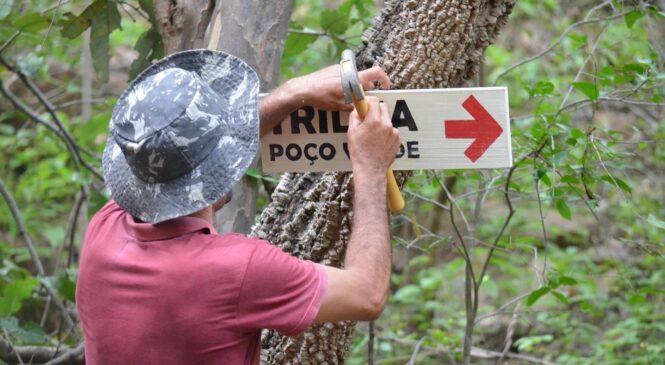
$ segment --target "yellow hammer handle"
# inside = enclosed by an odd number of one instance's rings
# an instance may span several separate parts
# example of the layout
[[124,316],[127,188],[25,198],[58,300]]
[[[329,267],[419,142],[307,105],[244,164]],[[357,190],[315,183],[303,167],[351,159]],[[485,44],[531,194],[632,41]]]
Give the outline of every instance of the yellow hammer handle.
[[[389,168],[387,172],[387,194],[388,206],[391,213],[395,213],[400,211],[405,207],[405,202],[397,184],[392,168]],[[365,99],[359,100],[353,99],[354,105],[358,112],[360,119],[363,121],[368,111],[369,105]]]

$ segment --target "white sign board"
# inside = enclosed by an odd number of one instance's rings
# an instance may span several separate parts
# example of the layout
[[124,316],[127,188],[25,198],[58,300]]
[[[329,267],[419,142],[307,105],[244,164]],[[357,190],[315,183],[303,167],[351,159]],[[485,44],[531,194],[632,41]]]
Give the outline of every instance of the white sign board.
[[[507,90],[504,86],[481,88],[433,89],[374,91],[367,93],[378,97],[386,103],[392,115],[392,123],[399,130],[402,143],[393,166],[393,170],[502,168],[512,166],[512,157]],[[303,107],[295,112],[261,140],[261,152],[263,171],[270,172],[344,171],[351,171],[351,162],[348,155],[347,131],[349,113],[318,110],[311,107]]]

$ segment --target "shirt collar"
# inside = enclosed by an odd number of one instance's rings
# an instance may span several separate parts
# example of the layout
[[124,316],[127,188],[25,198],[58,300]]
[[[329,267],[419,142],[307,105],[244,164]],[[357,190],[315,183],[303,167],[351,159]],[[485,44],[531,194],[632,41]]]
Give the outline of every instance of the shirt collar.
[[181,236],[191,233],[200,231],[206,234],[217,234],[216,229],[205,220],[200,218],[186,216],[180,217],[155,224],[140,222],[136,222],[130,214],[126,214],[126,223],[130,231],[135,238],[140,241],[153,241],[164,240]]

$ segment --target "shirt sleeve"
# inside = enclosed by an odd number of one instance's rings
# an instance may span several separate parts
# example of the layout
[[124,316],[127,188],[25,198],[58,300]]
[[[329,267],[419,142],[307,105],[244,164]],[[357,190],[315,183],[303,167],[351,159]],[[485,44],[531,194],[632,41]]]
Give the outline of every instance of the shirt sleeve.
[[327,274],[323,266],[310,261],[300,260],[282,251],[277,247],[262,241],[257,243],[256,247],[248,263],[239,294],[236,322],[239,330],[274,329],[287,336],[293,336],[302,332],[311,325],[319,311],[327,284]]

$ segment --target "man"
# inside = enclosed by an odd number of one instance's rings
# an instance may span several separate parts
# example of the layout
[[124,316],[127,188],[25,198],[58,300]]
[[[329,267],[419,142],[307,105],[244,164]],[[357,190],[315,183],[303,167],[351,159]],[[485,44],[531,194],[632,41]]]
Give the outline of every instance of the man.
[[[231,185],[240,179],[256,154],[259,139],[300,105],[329,109],[344,109],[339,68],[334,66],[301,78],[293,79],[258,102],[259,81],[253,70],[238,58],[213,50],[194,50],[174,54],[148,67],[122,94],[114,110],[103,162],[106,183],[113,199],[92,218],[83,245],[77,289],[77,306],[84,330],[86,364],[259,364],[260,330],[267,327],[292,336],[302,332],[313,323],[343,320],[371,320],[380,316],[388,294],[390,271],[390,244],[386,200],[386,171],[395,157],[399,143],[398,131],[391,126],[388,109],[375,98],[369,98],[370,110],[362,124],[355,112],[350,115],[348,138],[354,178],[354,226],[343,270],[293,258],[267,242],[237,234],[218,235],[212,225],[215,211],[228,202]],[[378,67],[360,73],[360,80],[370,89],[376,81],[389,88],[388,76]]]

